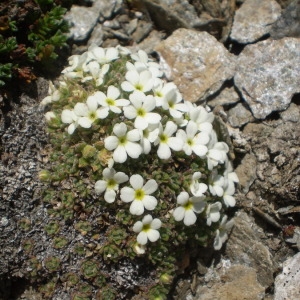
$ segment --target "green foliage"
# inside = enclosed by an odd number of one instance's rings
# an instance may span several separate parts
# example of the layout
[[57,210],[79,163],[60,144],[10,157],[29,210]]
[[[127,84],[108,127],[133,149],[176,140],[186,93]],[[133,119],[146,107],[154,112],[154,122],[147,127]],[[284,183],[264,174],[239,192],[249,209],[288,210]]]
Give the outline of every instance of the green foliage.
[[[8,0],[4,0],[2,4],[3,11],[8,15],[1,16],[3,24],[0,28],[0,87],[5,85],[15,80],[30,82],[35,79],[36,70],[46,71],[48,76],[54,69],[50,68],[57,60],[62,48],[67,48],[67,38],[66,34],[69,29],[68,23],[62,18],[67,9],[55,3],[59,1],[47,0],[42,0],[30,1],[25,5],[26,1]],[[21,14],[23,18],[18,18]],[[63,3],[69,7],[69,4]]]
[[[74,287],[72,299],[83,299],[90,296],[92,286],[97,299],[111,300],[116,299],[117,291],[124,288],[119,280],[110,275],[108,270],[116,270],[124,262],[134,265],[139,264],[143,266],[142,274],[149,272],[147,279],[143,286],[133,292],[145,299],[165,300],[178,271],[182,272],[185,268],[183,262],[187,254],[191,255],[202,247],[211,244],[216,234],[221,227],[221,217],[224,213],[226,206],[221,196],[211,194],[209,189],[213,167],[217,175],[223,178],[231,172],[229,164],[225,166],[224,161],[209,169],[205,155],[187,154],[184,150],[172,151],[168,160],[158,156],[156,143],[147,153],[141,153],[138,159],[128,155],[125,162],[118,162],[105,145],[105,139],[114,135],[113,127],[123,121],[129,131],[135,128],[134,121],[124,115],[109,111],[106,118],[94,118],[96,113],[92,111],[93,122],[89,128],[80,126],[76,115],[73,124],[77,130],[69,134],[69,121],[63,121],[62,113],[70,111],[79,103],[84,106],[88,98],[98,92],[106,94],[109,86],[117,86],[120,92],[119,99],[130,99],[131,94],[123,90],[119,85],[125,80],[126,63],[131,57],[125,54],[110,62],[109,72],[103,77],[103,82],[99,85],[93,76],[84,73],[80,64],[84,64],[84,55],[76,57],[79,65],[72,70],[71,78],[63,77],[64,82],[58,87],[53,87],[44,103],[50,106],[52,119],[47,119],[49,135],[52,147],[49,151],[50,164],[49,169],[40,173],[40,177],[48,183],[48,188],[43,197],[50,215],[60,221],[66,220],[80,238],[73,244],[69,243],[71,256],[80,262],[80,280],[75,284],[71,281],[68,285]],[[113,167],[115,171],[125,173],[129,179],[138,173],[146,181],[156,181],[158,188],[152,193],[158,204],[153,208],[146,208],[144,212],[161,221],[158,238],[147,236],[146,245],[138,240],[139,226],[135,227],[141,220],[141,214],[132,212],[128,203],[121,198],[122,189],[133,185],[131,181],[115,185],[114,178],[105,178],[105,170],[110,169],[111,157],[115,159]],[[191,201],[181,205],[178,196],[184,191],[192,202],[192,188],[196,189],[197,185],[205,185],[205,190],[198,200],[204,209],[191,208]],[[184,211],[189,211],[197,217],[191,225],[184,219],[176,219],[174,212],[180,206]],[[161,117],[161,127],[166,126],[168,121],[176,122],[169,112],[158,105],[155,110]],[[45,228],[53,239],[54,243],[60,245],[58,231],[53,224]],[[211,204],[219,204],[214,221],[209,223]],[[106,191],[95,192],[98,179],[106,183]],[[116,198],[112,202],[105,195],[107,190]],[[145,234],[151,229],[148,224],[141,229]],[[193,177],[196,173],[201,173],[201,182]],[[212,148],[217,141],[211,132]],[[213,115],[204,110],[204,115],[209,119]],[[190,115],[185,115],[182,121],[189,122]],[[93,61],[96,72],[98,62]],[[58,95],[59,100],[53,100]],[[227,148],[221,143],[220,147]]]

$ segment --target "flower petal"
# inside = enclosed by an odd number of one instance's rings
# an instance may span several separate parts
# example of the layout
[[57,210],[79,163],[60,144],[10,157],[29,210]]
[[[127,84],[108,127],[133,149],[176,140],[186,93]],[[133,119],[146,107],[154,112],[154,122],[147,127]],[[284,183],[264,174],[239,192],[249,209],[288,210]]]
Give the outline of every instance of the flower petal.
[[138,189],[142,189],[144,181],[141,175],[137,174],[135,174],[130,177],[130,183],[132,187],[136,190]]
[[111,190],[106,190],[104,197],[105,201],[108,203],[113,203],[115,201],[116,193],[115,191],[110,189]]
[[120,197],[122,201],[127,203],[130,202],[134,200],[135,192],[132,188],[128,187],[123,187],[121,190],[121,192]]
[[147,232],[148,239],[152,242],[154,242],[158,240],[160,236],[160,234],[157,230],[151,229]]
[[144,198],[142,202],[144,206],[147,210],[154,210],[157,205],[157,199],[153,196],[146,195],[145,197],[144,195]]
[[158,229],[160,228],[162,224],[161,220],[160,220],[157,218],[155,218],[151,223],[151,228],[154,229]]
[[119,184],[128,181],[129,177],[123,172],[117,172],[114,176],[115,181]]
[[117,137],[115,136],[110,136],[106,138],[105,137],[104,144],[105,148],[108,150],[113,150],[117,148],[119,141]]
[[78,124],[84,128],[90,128],[92,124],[92,122],[89,118],[85,117],[80,117],[78,120]]
[[124,146],[119,145],[115,150],[113,154],[113,158],[115,162],[120,163],[124,163],[126,161],[127,157],[127,153]]
[[171,155],[171,151],[168,145],[164,143],[161,143],[159,146],[158,151],[157,149],[157,154],[160,159],[169,159]]
[[196,222],[197,218],[194,212],[192,211],[194,210],[186,210],[185,213],[184,220],[184,224],[187,226],[193,225]]
[[95,192],[98,194],[100,194],[104,192],[107,187],[107,182],[103,180],[98,180],[95,184]]
[[131,142],[127,142],[125,146],[126,151],[131,158],[138,158],[139,156],[142,152],[142,148],[140,144],[135,143]]
[[143,188],[144,192],[148,195],[153,193],[157,190],[158,186],[157,182],[153,179],[151,179],[147,181]]
[[185,209],[181,206],[180,206],[176,208],[173,213],[173,216],[176,221],[180,221],[184,218],[185,214]]
[[148,238],[146,233],[142,231],[138,234],[137,238],[137,242],[142,245],[143,245],[147,244]]
[[137,221],[134,225],[133,227],[133,231],[137,233],[141,232],[143,228],[143,223],[141,221]]
[[144,207],[143,203],[139,200],[135,200],[131,203],[130,208],[130,213],[134,215],[142,215],[144,212]]

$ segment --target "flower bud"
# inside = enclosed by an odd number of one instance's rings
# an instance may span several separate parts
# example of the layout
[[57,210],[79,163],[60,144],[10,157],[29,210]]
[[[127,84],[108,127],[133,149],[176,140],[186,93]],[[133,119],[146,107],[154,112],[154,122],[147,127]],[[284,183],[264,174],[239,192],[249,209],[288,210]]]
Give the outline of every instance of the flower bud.
[[38,176],[41,181],[48,181],[51,177],[51,175],[49,171],[47,170],[43,170],[39,172]]

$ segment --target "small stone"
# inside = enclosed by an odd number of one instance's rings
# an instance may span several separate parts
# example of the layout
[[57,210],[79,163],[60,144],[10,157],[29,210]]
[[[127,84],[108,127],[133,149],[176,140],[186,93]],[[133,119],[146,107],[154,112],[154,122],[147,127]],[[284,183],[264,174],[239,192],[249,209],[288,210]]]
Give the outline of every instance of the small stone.
[[138,23],[137,27],[134,33],[132,34],[132,38],[136,43],[140,43],[144,38],[148,36],[152,29],[152,24],[148,22],[146,22],[142,20],[141,19]]
[[255,156],[252,154],[247,153],[244,157],[241,162],[238,166],[235,171],[239,179],[239,183],[243,192],[246,193],[248,192],[250,187],[253,183],[257,177],[256,174],[256,166],[257,164]]
[[213,108],[220,105],[222,106],[231,105],[237,103],[240,99],[239,95],[237,93],[234,88],[235,87],[228,87],[230,88],[225,88],[221,90],[219,94],[214,97],[213,99],[208,101],[207,104],[211,107]]
[[93,44],[100,46],[103,42],[104,35],[103,28],[102,24],[97,24],[94,28],[91,34],[91,36],[87,43],[88,47],[89,46]]
[[299,121],[300,119],[300,110],[299,106],[294,103],[291,103],[288,109],[280,113],[282,120],[283,120],[287,122],[291,122],[295,123]]
[[138,19],[136,18],[132,20],[127,24],[125,25],[125,29],[128,35],[130,35],[136,30],[138,22]]
[[254,118],[251,113],[242,103],[238,103],[235,107],[231,108],[228,112],[228,120],[231,126],[236,127],[240,127],[250,122],[254,121]]
[[236,11],[233,24],[232,30],[230,35],[231,39],[243,44],[252,43],[256,41],[265,35],[269,33],[272,25],[279,17],[281,12],[281,8],[279,4],[274,0],[267,0],[263,1],[259,0],[246,0],[238,10]]
[[66,14],[64,18],[68,21],[71,26],[70,31],[70,37],[72,37],[74,41],[79,42],[86,40],[88,36],[93,29],[97,22],[99,17],[99,11],[95,9],[93,8],[95,7],[84,7],[73,5],[70,10]]
[[237,68],[234,80],[236,86],[249,106],[255,118],[260,119],[265,119],[271,112],[285,110],[289,105],[293,95],[300,92],[299,77],[300,79],[300,39],[292,38],[285,38],[280,40],[267,40],[251,45],[247,45],[237,59]]
[[106,20],[103,24],[103,26],[113,29],[120,29],[121,27],[118,21],[114,19],[115,20]]
[[273,39],[279,39],[285,37],[300,37],[300,2],[299,0],[295,0],[290,3],[282,13],[278,20],[273,24],[271,30],[270,29],[270,34]]

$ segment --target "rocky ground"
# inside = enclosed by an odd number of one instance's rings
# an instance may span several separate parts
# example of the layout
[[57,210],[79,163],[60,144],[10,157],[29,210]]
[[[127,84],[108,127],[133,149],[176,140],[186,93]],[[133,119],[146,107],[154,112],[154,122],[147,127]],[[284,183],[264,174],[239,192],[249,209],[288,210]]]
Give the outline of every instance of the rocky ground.
[[[240,182],[236,206],[230,213],[235,219],[235,225],[226,245],[220,253],[206,251],[187,256],[185,265],[175,283],[169,299],[207,300],[262,299],[300,299],[299,281],[300,217],[300,188],[300,138],[299,134],[300,112],[300,1],[251,0],[239,1],[230,0],[210,1],[176,0],[150,1],[94,0],[71,8],[66,17],[73,25],[70,36],[73,53],[81,53],[94,43],[103,47],[121,45],[144,50],[159,60],[166,73],[167,78],[175,82],[186,100],[209,106],[223,123],[224,138],[232,144],[231,154]],[[46,256],[49,240],[43,232],[43,226],[48,220],[47,212],[41,201],[40,192],[44,187],[37,177],[38,172],[47,164],[47,135],[45,131],[43,111],[38,104],[47,95],[48,80],[40,76],[33,85],[3,95],[0,100],[1,116],[1,155],[0,168],[1,176],[0,225],[1,256],[0,261],[0,299],[44,299],[25,278],[29,268],[25,261],[26,244],[34,243],[39,245],[38,254],[40,258]],[[67,295],[58,292],[53,299],[69,299]]]

